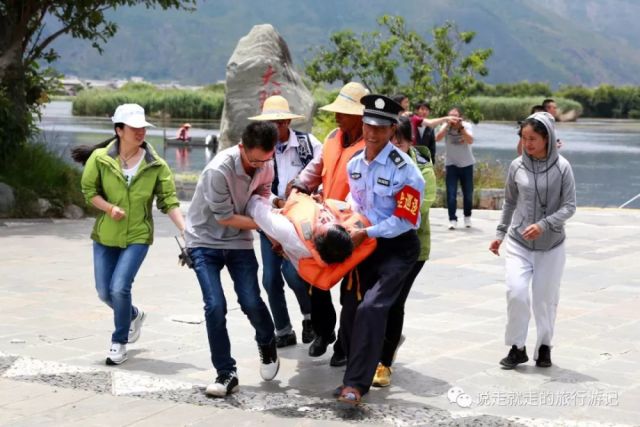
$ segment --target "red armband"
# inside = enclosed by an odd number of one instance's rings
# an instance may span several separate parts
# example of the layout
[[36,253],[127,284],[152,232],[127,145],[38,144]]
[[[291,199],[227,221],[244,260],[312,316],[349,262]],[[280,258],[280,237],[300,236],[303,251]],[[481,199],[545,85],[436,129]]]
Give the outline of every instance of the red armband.
[[396,208],[393,213],[396,216],[407,220],[414,225],[417,225],[418,220],[420,201],[420,192],[412,187],[407,185],[405,185],[396,195]]

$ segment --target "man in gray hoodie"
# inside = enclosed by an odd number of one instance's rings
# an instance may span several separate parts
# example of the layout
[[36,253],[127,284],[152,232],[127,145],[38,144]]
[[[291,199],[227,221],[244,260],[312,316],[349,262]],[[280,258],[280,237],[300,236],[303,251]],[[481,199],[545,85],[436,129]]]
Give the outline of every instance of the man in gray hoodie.
[[505,198],[501,221],[497,228],[496,240],[492,241],[489,249],[498,256],[501,242],[506,238],[506,277],[508,309],[508,320],[504,342],[511,347],[509,354],[500,362],[503,367],[510,369],[528,360],[525,345],[531,308],[529,297],[529,283],[531,283],[533,306],[538,336],[534,354],[537,367],[551,367],[550,351],[559,296],[559,288],[565,261],[565,237],[564,224],[576,211],[575,183],[572,170],[568,161],[558,154],[556,145],[555,122],[550,114],[543,112],[531,115],[521,124],[521,136],[524,150],[522,155],[511,163],[506,179]]

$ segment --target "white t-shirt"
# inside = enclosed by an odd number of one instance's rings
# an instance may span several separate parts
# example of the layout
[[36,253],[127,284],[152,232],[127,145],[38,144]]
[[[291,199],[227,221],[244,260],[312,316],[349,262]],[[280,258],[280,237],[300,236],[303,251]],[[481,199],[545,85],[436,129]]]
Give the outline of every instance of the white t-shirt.
[[144,156],[141,156],[139,160],[132,167],[127,169],[123,168],[122,170],[125,177],[127,181],[127,184],[130,185],[139,168],[139,167]]

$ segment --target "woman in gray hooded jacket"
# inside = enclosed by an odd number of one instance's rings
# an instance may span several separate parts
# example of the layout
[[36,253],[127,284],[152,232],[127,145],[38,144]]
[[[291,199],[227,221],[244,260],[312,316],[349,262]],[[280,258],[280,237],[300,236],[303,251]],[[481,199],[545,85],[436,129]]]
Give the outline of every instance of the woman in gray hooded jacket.
[[510,369],[528,360],[525,345],[531,308],[528,288],[531,282],[531,293],[538,337],[534,353],[534,359],[539,367],[551,367],[550,352],[559,297],[559,288],[565,262],[565,240],[564,223],[575,213],[576,205],[574,176],[569,162],[557,152],[554,119],[550,114],[543,112],[531,115],[521,125],[520,134],[524,150],[522,155],[511,163],[506,180],[505,197],[501,221],[497,228],[496,240],[491,242],[489,250],[498,256],[501,243],[506,239],[506,274],[508,319],[505,336],[505,344],[512,347],[507,356],[499,362],[504,367]]

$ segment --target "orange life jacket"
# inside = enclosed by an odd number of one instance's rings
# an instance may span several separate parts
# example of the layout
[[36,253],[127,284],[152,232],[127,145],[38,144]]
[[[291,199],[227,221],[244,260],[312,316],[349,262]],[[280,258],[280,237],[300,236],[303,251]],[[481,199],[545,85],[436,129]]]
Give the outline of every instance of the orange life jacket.
[[362,137],[352,145],[345,148],[342,146],[343,132],[338,128],[333,131],[327,136],[323,145],[323,168],[322,173],[323,195],[325,199],[345,200],[349,190],[347,171],[347,164],[352,157],[359,151],[365,149],[365,143]]
[[[341,263],[327,264],[321,259],[313,243],[313,232],[318,215],[319,205],[309,196],[302,193],[298,193],[290,196],[281,212],[294,224],[297,234],[311,253],[312,257],[300,259],[298,269],[299,275],[306,281],[315,287],[324,290],[330,289],[375,250],[377,243],[375,238],[368,238],[354,250],[351,256]],[[324,203],[340,223],[348,231],[365,228],[371,225],[367,218],[351,210],[348,204],[342,201],[328,199]]]

